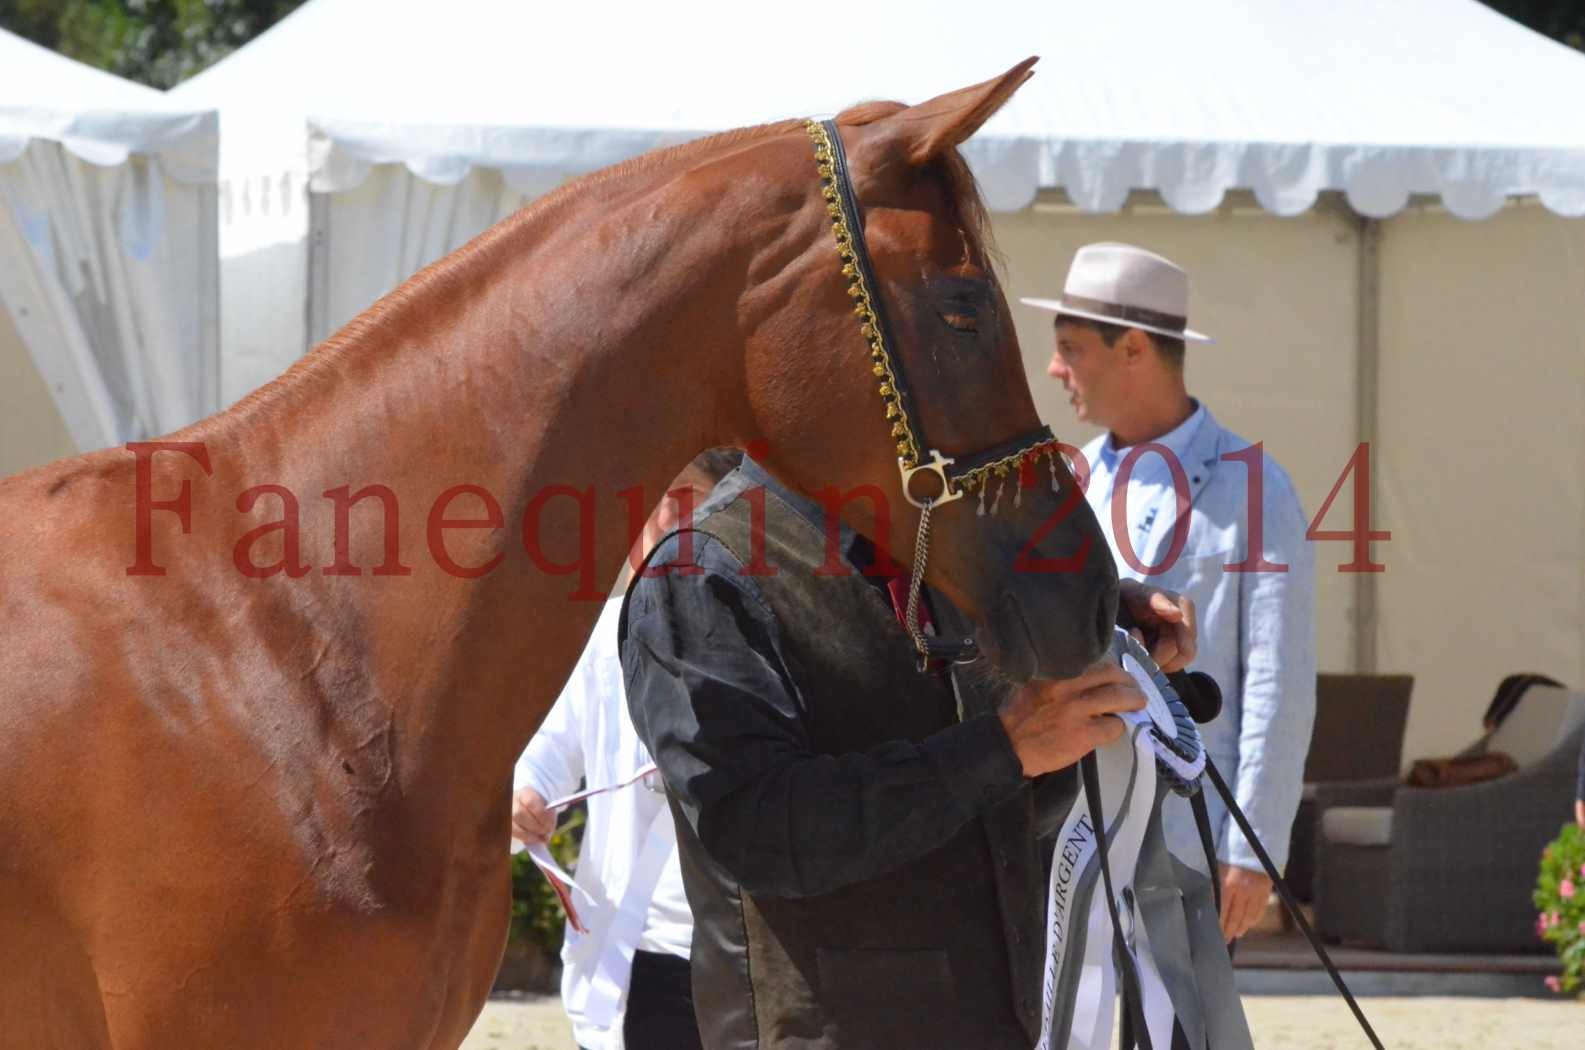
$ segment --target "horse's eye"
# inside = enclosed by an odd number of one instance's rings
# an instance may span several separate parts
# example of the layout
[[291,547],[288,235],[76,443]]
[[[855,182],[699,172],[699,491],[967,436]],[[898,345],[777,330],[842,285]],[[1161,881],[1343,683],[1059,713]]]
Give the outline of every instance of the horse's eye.
[[978,331],[978,319],[974,310],[970,307],[955,305],[937,310],[939,315],[947,325],[957,331],[974,333]]

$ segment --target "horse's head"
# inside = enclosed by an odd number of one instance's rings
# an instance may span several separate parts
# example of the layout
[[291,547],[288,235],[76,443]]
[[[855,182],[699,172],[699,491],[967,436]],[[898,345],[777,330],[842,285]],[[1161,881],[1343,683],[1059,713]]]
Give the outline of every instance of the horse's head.
[[[911,107],[875,102],[842,113],[831,128],[808,127],[802,155],[777,177],[777,191],[806,193],[773,250],[775,274],[748,297],[748,368],[755,431],[768,442],[767,466],[801,490],[880,488],[885,500],[855,497],[843,502],[843,519],[909,565],[920,513],[905,497],[899,462],[928,465],[935,450],[954,460],[952,487],[967,497],[933,505],[926,580],[974,620],[980,647],[1001,670],[1013,678],[1072,676],[1098,657],[1108,643],[1117,603],[1117,578],[1104,538],[1063,461],[1043,440],[1009,311],[988,256],[984,210],[956,147],[982,125],[1029,76],[1033,58],[996,79]],[[925,470],[909,483],[914,497],[941,496],[940,477]],[[1000,465],[969,474],[974,466],[1005,457]],[[841,229],[856,222],[847,243]]]

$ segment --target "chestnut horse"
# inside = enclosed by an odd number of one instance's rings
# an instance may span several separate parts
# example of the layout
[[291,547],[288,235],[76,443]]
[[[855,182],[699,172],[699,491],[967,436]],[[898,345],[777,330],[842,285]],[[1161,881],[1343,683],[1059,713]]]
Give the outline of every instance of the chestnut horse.
[[[788,122],[724,134],[643,157],[566,185],[406,282],[277,380],[226,411],[156,443],[86,454],[0,482],[0,1044],[28,1049],[456,1048],[481,1010],[504,947],[509,915],[509,792],[513,763],[570,672],[646,508],[699,449],[755,444],[768,468],[802,491],[874,485],[889,498],[844,503],[849,522],[905,559],[918,517],[902,497],[893,442],[843,278],[807,128]],[[1032,59],[994,80],[915,106],[868,103],[838,117],[878,285],[925,432],[947,454],[994,447],[1038,425],[1007,307],[986,255],[983,212],[957,149],[1029,76]],[[1012,678],[1071,675],[1100,655],[1116,607],[1116,576],[1104,555],[1063,573],[1015,572],[1018,553],[1053,559],[1106,548],[1067,474],[982,517],[968,498],[937,510],[927,579],[974,620],[983,651]]]

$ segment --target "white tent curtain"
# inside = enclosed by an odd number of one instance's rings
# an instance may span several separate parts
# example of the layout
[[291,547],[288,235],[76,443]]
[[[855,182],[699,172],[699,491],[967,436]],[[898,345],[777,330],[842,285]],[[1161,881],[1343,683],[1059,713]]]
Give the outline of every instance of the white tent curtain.
[[218,347],[213,328],[213,264],[204,251],[213,247],[213,195],[200,186],[175,180],[152,158],[134,153],[121,165],[102,167],[79,158],[55,142],[33,140],[14,161],[0,165],[0,296],[78,447],[87,450],[172,431],[218,407]]
[[454,185],[441,185],[414,178],[403,165],[378,165],[358,186],[348,192],[314,198],[320,218],[314,233],[325,254],[313,265],[323,308],[312,311],[310,338],[316,342],[328,336],[416,271],[454,250],[516,210],[530,199],[508,183],[499,170],[475,169]]
[[[218,407],[219,370],[214,182],[218,149],[216,113],[172,104],[162,93],[83,65],[0,30],[0,303],[53,401],[72,440],[83,451],[175,430]],[[28,461],[8,452],[7,462]]]

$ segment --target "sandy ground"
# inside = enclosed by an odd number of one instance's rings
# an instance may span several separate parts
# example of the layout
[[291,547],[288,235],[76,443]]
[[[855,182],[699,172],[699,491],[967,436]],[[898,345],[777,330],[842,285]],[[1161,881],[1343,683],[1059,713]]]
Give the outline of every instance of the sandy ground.
[[[1585,1045],[1585,1004],[1523,999],[1368,998],[1362,1004],[1388,1050],[1578,1050]],[[1342,1000],[1325,997],[1250,997],[1244,1000],[1258,1050],[1358,1050],[1369,1046]],[[464,1045],[464,1050],[573,1050],[575,1045],[555,997],[509,1001],[492,1001]]]

